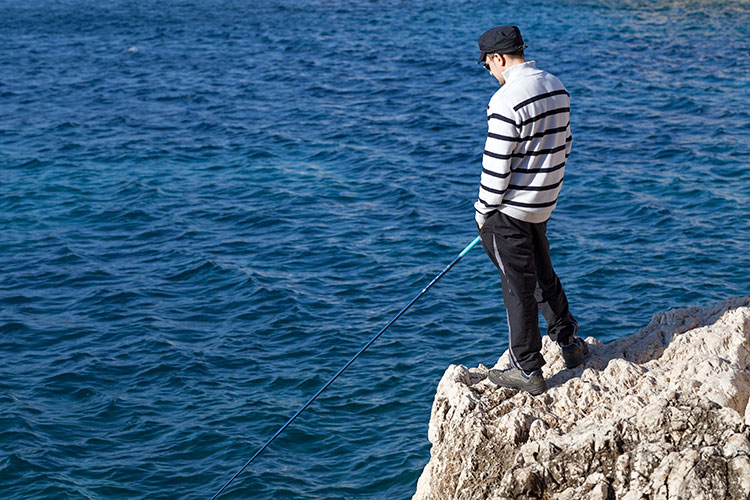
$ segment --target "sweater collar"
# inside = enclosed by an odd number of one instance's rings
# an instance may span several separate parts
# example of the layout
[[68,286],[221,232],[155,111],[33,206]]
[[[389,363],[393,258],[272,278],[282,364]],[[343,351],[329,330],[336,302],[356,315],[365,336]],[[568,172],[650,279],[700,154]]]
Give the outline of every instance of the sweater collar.
[[503,72],[502,75],[506,83],[510,82],[514,79],[520,76],[526,75],[531,73],[537,71],[536,65],[534,60],[532,60],[512,66]]

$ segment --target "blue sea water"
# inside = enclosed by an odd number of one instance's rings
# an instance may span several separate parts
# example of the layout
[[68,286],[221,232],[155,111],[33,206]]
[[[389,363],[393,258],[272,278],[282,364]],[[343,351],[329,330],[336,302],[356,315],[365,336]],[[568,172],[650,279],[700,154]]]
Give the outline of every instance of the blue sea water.
[[[646,324],[653,313],[678,306],[703,305],[749,292],[750,246],[750,4],[742,1],[374,1],[230,0],[180,1],[3,0],[0,27],[0,495],[7,499],[210,498],[283,423],[475,236],[473,212],[486,127],[485,108],[497,84],[477,63],[477,35],[497,24],[518,23],[530,45],[526,56],[562,79],[571,93],[573,145],[560,202],[549,224],[552,257],[584,334],[609,342]],[[427,428],[434,389],[448,364],[492,364],[508,345],[498,273],[479,248],[472,251],[347,371],[231,485],[221,498],[294,499],[409,499],[429,455]]]

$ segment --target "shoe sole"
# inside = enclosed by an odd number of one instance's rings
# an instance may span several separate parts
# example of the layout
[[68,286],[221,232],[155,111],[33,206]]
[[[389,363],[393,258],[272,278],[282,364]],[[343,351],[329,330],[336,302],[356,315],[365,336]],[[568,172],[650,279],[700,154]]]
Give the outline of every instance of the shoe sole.
[[498,386],[516,389],[525,391],[535,396],[546,392],[547,388],[546,383],[543,382],[541,385],[537,385],[532,387],[511,381],[505,379],[499,378],[491,371],[488,375],[489,380],[493,383]]

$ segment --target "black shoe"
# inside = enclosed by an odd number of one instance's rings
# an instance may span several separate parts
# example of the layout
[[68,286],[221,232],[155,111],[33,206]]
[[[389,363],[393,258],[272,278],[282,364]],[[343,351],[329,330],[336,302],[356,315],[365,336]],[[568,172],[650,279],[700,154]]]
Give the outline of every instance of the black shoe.
[[488,377],[490,381],[499,386],[525,390],[533,395],[537,395],[541,394],[547,390],[546,383],[539,369],[527,374],[521,370],[511,368],[507,370],[497,370],[493,369],[489,370]]
[[576,368],[584,362],[584,358],[588,353],[588,346],[580,337],[573,337],[568,345],[560,345],[560,350],[567,369]]

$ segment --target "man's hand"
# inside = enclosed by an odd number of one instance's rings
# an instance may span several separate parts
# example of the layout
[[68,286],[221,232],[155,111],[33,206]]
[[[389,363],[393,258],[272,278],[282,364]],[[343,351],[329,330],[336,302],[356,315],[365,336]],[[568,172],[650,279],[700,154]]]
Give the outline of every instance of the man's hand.
[[476,220],[478,230],[482,229],[481,228],[484,224],[487,218],[485,215],[478,213],[480,212],[475,212],[475,222]]

